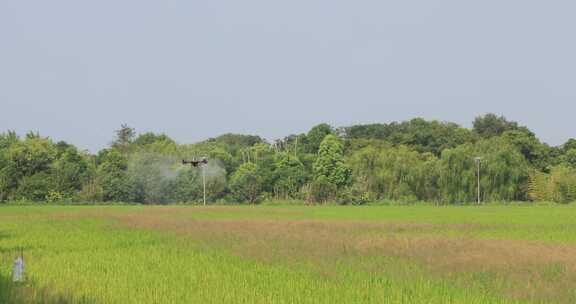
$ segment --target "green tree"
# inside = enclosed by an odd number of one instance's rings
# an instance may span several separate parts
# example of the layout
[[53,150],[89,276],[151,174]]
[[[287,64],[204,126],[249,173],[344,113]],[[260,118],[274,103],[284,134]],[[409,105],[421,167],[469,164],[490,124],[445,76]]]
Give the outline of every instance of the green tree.
[[302,154],[303,153],[307,153],[309,148],[308,142],[306,134],[302,134],[296,135],[292,134],[280,140],[276,140],[273,146],[277,151],[284,152],[290,152],[296,155]]
[[44,172],[49,170],[53,161],[56,159],[57,153],[55,146],[50,139],[32,136],[28,136],[24,141],[17,142],[11,145],[7,152],[7,156],[9,161],[19,175],[24,176],[30,176],[40,172]]
[[262,185],[262,192],[265,192],[266,194],[270,194],[274,192],[274,187],[277,177],[275,170],[275,153],[271,146],[267,144],[263,143],[259,143],[247,149],[245,154],[248,161],[252,162],[257,165],[257,171],[256,173],[260,178]]
[[453,148],[462,144],[475,142],[476,138],[470,130],[461,127],[454,123],[434,121],[427,121],[421,118],[416,118],[409,121],[405,121],[400,123],[359,125],[342,128],[344,137],[349,140],[379,140],[388,142],[394,145],[405,145],[412,149],[422,153],[429,152],[439,156],[444,149]]
[[136,136],[135,129],[130,127],[126,124],[122,124],[120,129],[115,131],[116,137],[112,143],[112,147],[123,153],[127,153],[130,151],[130,147],[134,140]]
[[202,200],[203,191],[202,186],[202,178],[200,174],[199,175],[199,170],[195,170],[187,167],[187,168],[178,171],[176,178],[167,185],[171,194],[171,199],[175,202],[183,203],[187,203],[198,202]]
[[524,127],[519,127],[517,122],[509,121],[503,116],[498,116],[492,113],[490,113],[483,116],[480,116],[475,119],[473,123],[473,128],[474,132],[484,138],[488,138],[502,135],[504,132],[509,131],[521,129],[525,132],[531,132]]
[[[198,203],[203,201],[203,183],[201,170],[197,168],[192,168],[186,167],[187,168],[178,171],[178,175],[174,180],[170,180],[170,183],[168,187],[171,194],[172,201],[186,203],[198,202]],[[206,169],[206,184],[207,202],[213,202],[222,198],[225,194],[227,184],[226,177],[226,172],[217,160],[211,160],[205,169]]]
[[7,200],[11,189],[10,185],[11,181],[11,175],[9,171],[7,170],[8,166],[8,162],[5,155],[5,151],[1,149],[0,150],[0,202]]
[[405,146],[392,147],[392,146],[376,148],[369,146],[354,153],[349,160],[353,171],[354,183],[357,189],[362,189],[371,196],[380,199],[387,199],[411,202],[418,200],[437,201],[438,161],[437,157],[430,153],[421,154]]
[[164,134],[156,134],[152,132],[149,132],[138,135],[136,138],[133,142],[134,145],[139,146],[145,146],[154,144],[158,142],[164,142],[175,143],[173,139]]
[[334,129],[329,125],[324,123],[315,126],[309,131],[306,137],[306,151],[309,153],[317,153],[320,146],[325,137],[329,135],[334,134]]
[[0,203],[8,199],[13,191],[14,191],[17,184],[17,173],[14,165],[9,158],[8,151],[12,145],[19,142],[19,139],[15,132],[11,131],[7,131],[9,132],[0,134]]
[[82,189],[76,194],[75,200],[79,202],[89,202],[93,203],[96,202],[103,201],[103,195],[104,197],[103,189],[100,185],[95,177],[91,177],[87,182],[83,184]]
[[16,143],[20,140],[18,136],[15,131],[8,131],[8,132],[0,134],[0,151],[8,149],[10,146]]
[[242,147],[250,147],[256,144],[265,142],[261,137],[253,135],[236,134],[228,133],[214,138],[209,139],[208,142],[218,143],[223,144],[227,146]]
[[16,195],[16,199],[22,199],[30,201],[45,201],[48,195],[55,189],[54,180],[47,172],[40,172],[35,174],[28,176],[23,177],[19,184]]
[[132,142],[131,146],[135,151],[140,152],[153,153],[169,155],[173,155],[177,154],[178,148],[177,143],[165,134],[157,134],[150,132],[141,134]]
[[340,139],[334,135],[327,135],[320,145],[317,158],[313,166],[315,180],[321,177],[325,177],[330,182],[339,187],[347,185],[350,181],[351,176],[351,172],[345,162],[343,154],[343,147]]
[[474,138],[469,130],[459,127],[457,124],[434,121],[427,121],[421,118],[416,118],[409,121],[396,125],[390,125],[391,133],[388,140],[397,145],[405,145],[421,153],[429,152],[439,156],[444,149],[452,148],[465,143],[474,142]]
[[88,180],[91,176],[92,172],[90,172],[89,157],[80,153],[74,146],[65,144],[61,142],[57,145],[58,149],[58,157],[52,164],[51,169],[56,191],[66,198],[70,198],[82,189],[83,185],[88,182]]
[[173,168],[177,161],[171,157],[155,153],[138,152],[130,155],[127,164],[127,171],[126,169],[127,180],[131,187],[131,199],[140,202],[150,204],[159,204],[169,202],[168,184],[170,179],[176,177],[177,174]]
[[441,158],[441,175],[439,181],[442,202],[453,203],[474,202],[476,198],[477,180],[477,169],[474,158],[478,156],[482,157],[481,166],[481,195],[483,201],[504,201],[525,200],[527,196],[526,190],[530,168],[529,164],[516,148],[501,138],[496,137],[491,139],[482,141],[475,145],[468,144],[444,151]]
[[276,198],[284,199],[297,198],[300,191],[308,179],[307,173],[303,164],[297,157],[290,153],[286,152],[279,152],[275,158],[275,172],[276,178],[274,186],[274,193]]
[[1,196],[7,199],[22,199],[44,201],[49,191],[54,190],[54,180],[51,175],[53,162],[57,156],[57,152],[55,146],[52,141],[47,138],[42,138],[36,133],[29,133],[24,140],[19,140],[11,143],[9,147],[4,150],[3,157],[4,166],[0,170],[0,187],[3,188]]
[[102,198],[106,201],[116,201],[123,202],[133,201],[133,189],[127,174],[127,161],[126,157],[116,150],[112,149],[103,154],[103,156],[97,170],[97,180],[98,184],[102,189]]
[[503,139],[516,148],[534,168],[541,170],[545,170],[549,163],[548,147],[540,142],[533,133],[518,129],[517,130],[505,131],[502,135]]
[[376,139],[383,140],[387,139],[390,135],[391,131],[387,124],[382,124],[378,123],[376,124],[372,124],[356,125],[342,128],[342,130],[346,139]]
[[566,143],[561,146],[564,151],[565,152],[570,151],[568,150],[576,149],[576,139],[572,138],[571,137]]
[[563,155],[563,162],[569,166],[576,168],[576,148],[569,150]]
[[383,196],[383,186],[379,177],[380,173],[384,170],[381,157],[384,152],[380,153],[381,149],[378,149],[373,146],[367,146],[353,153],[350,159],[350,164],[353,172],[354,184],[358,187],[362,189],[367,193],[372,193],[379,198]]
[[245,163],[239,167],[237,171],[232,176],[230,182],[230,189],[232,193],[233,199],[239,202],[247,202],[251,204],[257,203],[259,201],[263,186],[261,177],[257,174],[258,168],[256,164],[252,163]]
[[330,201],[334,201],[336,198],[338,188],[335,184],[330,181],[326,176],[320,176],[317,178],[308,185],[307,196],[307,201],[313,203],[325,203]]

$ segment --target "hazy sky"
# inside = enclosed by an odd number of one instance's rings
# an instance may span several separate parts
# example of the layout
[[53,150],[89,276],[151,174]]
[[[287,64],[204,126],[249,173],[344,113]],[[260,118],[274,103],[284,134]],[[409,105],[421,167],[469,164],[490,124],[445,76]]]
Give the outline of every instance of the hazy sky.
[[286,1],[260,0],[149,1],[143,0],[51,1],[1,0],[0,5],[0,132],[11,128],[22,134],[31,129],[57,140],[65,140],[93,151],[106,146],[121,123],[126,123],[140,131],[164,132],[182,143],[194,142],[226,132],[253,133],[271,139],[305,131],[317,123],[327,122],[337,126],[408,119],[416,116],[456,122],[468,127],[476,115],[491,112],[502,114],[529,127],[549,144],[560,144],[570,137],[576,137],[573,124],[576,111],[576,76],[575,1],[486,0],[480,1],[413,0],[389,1],[290,0]]

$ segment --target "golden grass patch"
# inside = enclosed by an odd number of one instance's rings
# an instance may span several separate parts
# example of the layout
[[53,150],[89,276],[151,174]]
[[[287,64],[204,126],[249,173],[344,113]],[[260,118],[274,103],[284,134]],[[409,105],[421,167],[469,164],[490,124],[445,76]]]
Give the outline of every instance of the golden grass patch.
[[[452,278],[461,283],[483,281],[486,287],[499,289],[510,298],[524,300],[567,303],[574,299],[574,289],[576,285],[576,245],[553,244],[537,241],[467,238],[466,230],[491,229],[495,227],[470,224],[456,224],[452,225],[412,223],[385,223],[354,221],[308,220],[203,220],[187,218],[174,209],[158,209],[153,212],[142,212],[116,216],[121,224],[134,228],[167,231],[187,236],[208,245],[226,249],[237,255],[266,262],[305,263],[317,267],[318,272],[328,275],[336,274],[334,261],[343,262],[366,271],[386,271],[386,264],[377,263],[379,256],[410,260],[419,263],[433,275]],[[459,236],[447,236],[431,231],[461,231]]]

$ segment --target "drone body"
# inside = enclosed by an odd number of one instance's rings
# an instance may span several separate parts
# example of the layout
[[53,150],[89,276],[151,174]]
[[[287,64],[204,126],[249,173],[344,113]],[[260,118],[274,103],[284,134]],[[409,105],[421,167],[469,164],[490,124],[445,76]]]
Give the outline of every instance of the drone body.
[[204,165],[208,163],[208,160],[205,158],[200,159],[202,160],[198,160],[194,159],[190,161],[188,160],[182,160],[182,164],[186,165],[189,164],[193,166],[194,167],[199,167],[200,165]]
[[195,158],[190,161],[191,160],[182,160],[182,164],[184,165],[188,165],[188,164],[192,165],[193,168],[200,167],[201,167],[203,184],[203,199],[204,207],[206,204],[206,170],[205,165],[207,165],[208,161],[206,157],[204,157],[200,160],[196,160]]

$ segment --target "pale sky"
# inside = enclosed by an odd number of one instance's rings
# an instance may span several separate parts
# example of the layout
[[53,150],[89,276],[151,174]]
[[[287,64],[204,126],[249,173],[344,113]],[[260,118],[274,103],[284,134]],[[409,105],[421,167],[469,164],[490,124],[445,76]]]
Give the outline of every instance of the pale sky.
[[336,126],[404,120],[417,117],[457,122],[469,128],[475,116],[493,111],[528,126],[545,142],[556,145],[576,136],[573,125],[576,109],[576,76],[575,1],[439,0],[376,1],[302,0],[278,1],[263,0],[155,1],[144,0],[52,1],[1,0],[0,8],[0,131],[12,129],[22,134],[31,129],[56,140],[65,140],[92,151],[105,147],[113,138],[113,131],[125,122],[139,131],[165,132],[180,143],[190,143],[227,132],[256,134],[271,139],[306,131],[316,123],[327,122]]

